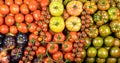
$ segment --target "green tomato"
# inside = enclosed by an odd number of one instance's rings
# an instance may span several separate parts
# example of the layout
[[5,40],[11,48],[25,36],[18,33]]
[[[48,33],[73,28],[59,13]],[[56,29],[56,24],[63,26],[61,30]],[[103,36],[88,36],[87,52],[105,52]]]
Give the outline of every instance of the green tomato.
[[56,16],[61,16],[64,10],[64,7],[62,3],[54,1],[55,2],[51,2],[49,6],[49,8],[51,15]]
[[120,51],[119,47],[112,47],[110,51],[110,54],[113,58],[114,57],[118,58],[120,55]]
[[117,3],[117,7],[120,11],[120,3]]
[[120,21],[118,20],[113,20],[115,21],[111,21],[110,26],[112,32],[119,32],[120,30]]
[[119,47],[120,45],[120,40],[118,38],[114,38],[114,46],[115,46]]
[[120,39],[120,32],[116,32],[115,35],[115,37]]
[[86,50],[84,48],[81,53],[82,54],[82,58],[85,58],[86,56]]
[[111,34],[111,32],[110,27],[106,25],[103,25],[99,27],[99,32],[102,37],[105,37]]
[[86,36],[85,41],[84,47],[87,49],[89,46],[90,48],[91,42],[91,40],[88,36],[87,38]]
[[99,58],[103,58],[104,59],[108,57],[108,53],[107,49],[103,48],[99,48],[101,49],[98,49],[98,56]]
[[95,58],[86,58],[86,63],[94,63],[95,62]]
[[96,26],[91,26],[89,29],[89,31],[87,33],[89,37],[94,38],[98,36],[98,30]]
[[104,42],[105,46],[110,47],[114,45],[114,37],[110,36],[106,36],[108,37],[105,37]]
[[116,63],[117,62],[117,58],[107,58],[107,63]]
[[96,61],[98,63],[105,63],[105,59],[99,58],[97,58]]
[[65,27],[64,20],[62,17],[52,17],[50,20],[49,26],[52,31],[55,32],[62,32],[63,31]]
[[92,57],[92,58],[96,56],[97,52],[96,48],[92,47],[89,47],[87,51],[87,55],[88,57]]
[[93,39],[93,45],[96,47],[101,47],[103,44],[103,38],[101,37],[97,37]]

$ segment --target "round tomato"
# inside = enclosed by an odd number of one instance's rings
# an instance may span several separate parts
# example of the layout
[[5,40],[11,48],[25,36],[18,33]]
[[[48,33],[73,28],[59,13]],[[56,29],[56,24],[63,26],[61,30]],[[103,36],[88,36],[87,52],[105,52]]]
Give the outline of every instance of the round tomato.
[[107,0],[99,0],[98,3],[98,8],[101,10],[108,10],[110,7],[109,1]]
[[43,37],[45,42],[50,42],[52,39],[52,34],[49,32],[45,32],[45,35]]
[[58,42],[63,42],[65,39],[65,35],[61,32],[59,33],[55,33],[53,39],[53,41]]
[[17,34],[18,31],[16,26],[10,26],[10,33],[15,34]]
[[5,18],[5,24],[9,26],[13,25],[15,22],[14,17],[9,15],[8,14]]
[[15,21],[19,23],[22,23],[24,20],[24,15],[20,13],[18,14],[16,14],[15,17]]
[[18,26],[17,27],[19,32],[23,33],[27,33],[28,31],[27,25],[24,23],[18,23]]
[[63,53],[59,51],[53,54],[53,59],[55,60],[59,60],[63,59]]
[[110,22],[110,27],[112,32],[120,32],[120,20],[115,20]]
[[40,15],[40,10],[35,10],[33,13],[33,15],[34,19],[38,21],[39,20],[40,20],[41,13]]
[[12,4],[13,4],[13,0],[5,0],[5,4],[9,6]]
[[28,6],[31,11],[35,11],[38,7],[38,2],[35,0],[30,0]]
[[24,0],[23,2],[28,5],[30,2],[30,0]]
[[47,57],[47,58],[44,59],[44,63],[54,63],[51,59]]
[[69,34],[70,38],[69,41],[72,42],[73,42],[78,39],[77,32],[70,32]]
[[1,25],[0,28],[0,32],[3,34],[7,34],[9,31],[9,27],[6,25]]
[[33,32],[37,30],[37,25],[34,23],[30,23],[29,25],[28,23],[28,28],[30,32]]
[[69,52],[73,49],[73,45],[72,42],[64,42],[62,45],[62,50],[65,52]]
[[53,43],[49,43],[48,45],[47,43],[47,49],[49,53],[53,54],[57,52],[59,48],[58,44]]
[[15,4],[11,4],[10,7],[10,12],[14,14],[20,13],[19,12],[19,5]]
[[2,18],[0,15],[0,24],[1,26],[4,22],[3,16]]
[[96,26],[91,26],[89,29],[89,31],[87,33],[89,37],[94,38],[98,36],[98,30]]
[[9,12],[9,7],[7,5],[3,4],[1,4],[0,7],[0,13],[3,14],[8,14]]
[[27,4],[22,4],[21,6],[20,4],[20,9],[21,13],[26,14],[30,13],[29,12],[29,10]]
[[69,52],[67,53],[65,53],[64,58],[67,60],[73,61],[74,59],[73,53]]
[[14,0],[15,4],[20,5],[24,2],[21,0]]
[[41,0],[40,3],[41,7],[47,7],[49,4],[50,3],[49,0]]
[[29,40],[32,41],[39,39],[38,38],[38,36],[32,33],[32,34],[29,35]]
[[25,20],[27,23],[31,23],[33,20],[33,16],[30,14],[26,14],[25,16]]
[[40,46],[36,51],[36,55],[38,58],[41,54],[42,55],[46,53],[46,48],[42,46]]

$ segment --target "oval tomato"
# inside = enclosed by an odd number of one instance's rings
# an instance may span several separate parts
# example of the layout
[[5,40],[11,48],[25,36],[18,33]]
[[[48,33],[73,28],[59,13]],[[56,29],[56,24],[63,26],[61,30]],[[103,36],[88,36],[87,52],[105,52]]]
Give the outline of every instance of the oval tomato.
[[49,43],[48,45],[47,43],[47,49],[49,53],[53,54],[57,52],[59,48],[58,44],[53,43]]
[[18,31],[16,26],[10,26],[10,33],[15,34],[17,34]]
[[73,49],[73,45],[72,42],[64,42],[62,45],[62,50],[65,52],[69,52]]
[[65,53],[64,58],[67,60],[73,61],[74,59],[73,53],[69,52],[67,53]]
[[59,60],[63,59],[63,53],[59,51],[54,54],[53,55],[53,59],[55,60]]
[[15,4],[11,4],[10,7],[10,11],[12,14],[16,14],[19,13],[19,5]]
[[14,0],[15,4],[20,5],[24,2],[21,0]]
[[24,20],[24,15],[20,13],[18,14],[16,14],[15,17],[15,21],[19,23],[22,23]]
[[42,55],[46,53],[46,51],[45,47],[41,46],[36,50],[36,55],[38,58],[41,54]]
[[27,25],[24,23],[18,23],[18,27],[17,25],[18,31],[20,31],[22,33],[27,33],[28,31]]
[[30,32],[33,32],[37,30],[37,25],[34,23],[30,23],[29,25],[28,23],[28,28]]
[[33,16],[30,14],[26,14],[25,16],[25,20],[27,23],[31,23],[33,20]]
[[12,4],[13,4],[13,0],[5,0],[5,4],[9,6]]
[[34,18],[34,19],[38,21],[39,19],[40,21],[40,15],[41,17],[40,10],[36,10],[32,13]]
[[63,42],[65,39],[65,35],[61,32],[59,33],[55,33],[53,39],[53,41],[58,42]]
[[26,14],[30,13],[29,12],[29,10],[27,4],[22,4],[21,6],[20,4],[20,9],[21,13]]
[[7,5],[3,4],[1,4],[0,7],[0,13],[3,14],[8,14],[9,12],[9,7]]
[[5,18],[5,24],[9,26],[13,25],[15,22],[14,17],[9,15],[8,14]]
[[38,7],[38,4],[36,0],[30,0],[28,6],[31,11],[35,11]]
[[7,34],[9,31],[9,27],[6,25],[1,25],[0,28],[0,32],[3,34]]

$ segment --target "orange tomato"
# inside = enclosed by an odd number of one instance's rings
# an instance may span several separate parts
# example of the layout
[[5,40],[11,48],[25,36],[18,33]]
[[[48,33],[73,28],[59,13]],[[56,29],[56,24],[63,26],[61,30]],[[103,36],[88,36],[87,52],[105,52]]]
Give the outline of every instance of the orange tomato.
[[15,17],[15,21],[19,23],[22,23],[24,20],[24,15],[20,13],[18,14],[16,14]]
[[31,23],[33,20],[33,16],[30,14],[26,14],[25,16],[25,20],[27,23]]
[[2,18],[0,15],[0,24],[1,26],[4,22],[3,16]]
[[5,0],[5,4],[9,6],[12,4],[13,4],[13,0]]
[[14,0],[15,2],[15,4],[20,5],[24,2],[21,0]]
[[10,26],[10,33],[15,34],[19,33],[18,32],[17,27],[15,26]]
[[21,13],[26,14],[30,13],[29,12],[29,10],[27,4],[22,4],[21,6],[20,4],[20,9]]
[[28,28],[31,33],[32,33],[37,30],[37,25],[34,23],[30,23],[29,25],[28,23]]
[[0,13],[3,14],[8,14],[9,12],[9,7],[7,5],[3,4],[1,4],[0,7]]
[[5,18],[5,24],[9,26],[13,25],[15,22],[14,17],[9,15],[8,14]]
[[33,12],[33,16],[36,21],[40,20],[40,15],[41,17],[40,10],[36,10]]
[[15,4],[11,4],[10,7],[10,12],[14,14],[20,13],[19,12],[19,5]]
[[0,28],[0,32],[3,34],[7,34],[9,31],[9,27],[6,25],[1,25]]
[[27,33],[28,31],[27,25],[24,23],[18,23],[17,30],[18,28],[18,32],[19,31],[22,33]]
[[29,4],[28,5],[29,9],[32,11],[33,11],[37,10],[38,6],[38,2],[35,0],[30,0]]

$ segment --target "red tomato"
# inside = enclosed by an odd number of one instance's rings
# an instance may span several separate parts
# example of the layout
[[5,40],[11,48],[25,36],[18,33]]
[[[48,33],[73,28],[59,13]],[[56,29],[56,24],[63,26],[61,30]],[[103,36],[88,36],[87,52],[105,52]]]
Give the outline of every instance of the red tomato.
[[5,4],[9,6],[12,4],[13,4],[13,0],[5,0]]
[[49,53],[53,54],[57,52],[59,48],[58,44],[53,43],[49,43],[48,45],[47,43],[47,49]]
[[30,0],[24,0],[24,1],[25,4],[29,4],[30,2]]
[[40,3],[41,7],[47,7],[49,5],[50,1],[48,0],[41,0]]
[[19,5],[15,4],[11,4],[10,7],[10,11],[12,14],[16,14],[19,13]]
[[35,0],[30,0],[29,4],[28,5],[29,9],[32,11],[33,11],[37,10],[38,6],[38,2]]
[[70,33],[70,37],[69,41],[73,42],[78,39],[77,32],[70,32],[69,35]]
[[9,27],[6,25],[1,25],[0,28],[0,32],[3,34],[7,34],[9,31]]
[[69,52],[67,53],[65,53],[64,57],[67,61],[69,59],[71,61],[75,60],[74,59],[73,53]]
[[30,14],[26,14],[25,16],[25,20],[27,23],[31,23],[33,20],[33,16]]
[[19,33],[18,32],[17,27],[15,26],[10,26],[10,33],[15,34]]
[[65,39],[65,35],[61,32],[59,33],[55,33],[54,36],[53,40],[56,42],[63,42]]
[[30,41],[34,39],[35,40],[39,39],[38,38],[38,36],[32,33],[32,34],[29,35],[29,39]]
[[45,47],[41,46],[36,50],[36,55],[38,58],[41,54],[42,55],[46,53],[46,51]]
[[72,42],[64,42],[62,45],[62,50],[65,52],[69,52],[73,49],[73,45]]
[[37,29],[37,25],[34,23],[30,23],[29,25],[28,23],[28,28],[30,32],[35,32]]
[[13,25],[15,22],[14,17],[9,15],[8,14],[5,18],[5,24],[9,26]]
[[52,39],[52,34],[51,36],[50,32],[45,32],[45,35],[43,37],[45,42],[50,42]]
[[2,18],[0,15],[0,24],[1,26],[4,22],[3,16]]
[[0,13],[3,14],[8,14],[9,12],[9,7],[7,5],[3,4],[1,4],[0,7]]
[[41,17],[40,10],[36,10],[33,12],[33,16],[36,21],[40,20],[40,15]]
[[18,28],[18,32],[19,31],[22,33],[27,33],[28,31],[27,25],[24,23],[19,23],[17,27]]
[[54,60],[58,60],[63,59],[63,53],[59,51],[57,52],[54,54],[53,53],[53,58]]
[[24,15],[20,13],[18,14],[16,14],[15,17],[15,21],[19,23],[22,23],[24,20]]
[[47,58],[44,59],[44,63],[54,63],[52,60],[47,57]]
[[20,5],[24,2],[21,0],[14,0],[15,2],[15,4]]
[[29,12],[29,10],[27,4],[22,4],[21,6],[20,4],[20,9],[21,13],[26,14],[30,13]]

